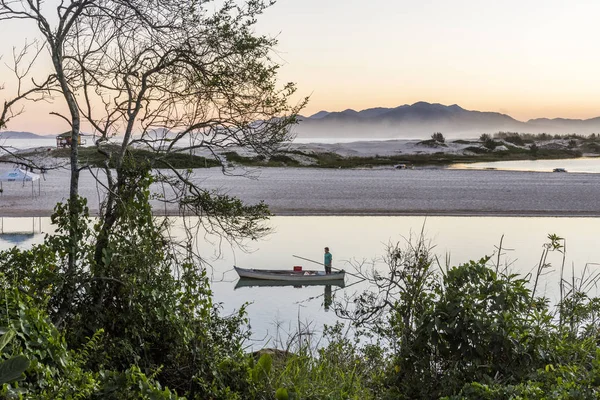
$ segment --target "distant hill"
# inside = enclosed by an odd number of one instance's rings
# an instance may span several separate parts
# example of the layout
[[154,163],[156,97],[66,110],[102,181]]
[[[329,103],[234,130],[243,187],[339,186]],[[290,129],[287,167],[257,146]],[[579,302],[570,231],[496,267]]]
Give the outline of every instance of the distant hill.
[[446,137],[467,138],[479,137],[482,133],[493,133],[501,131],[513,131],[525,133],[540,133],[559,134],[574,133],[583,134],[600,133],[600,117],[586,120],[562,119],[535,119],[525,122],[519,121],[506,114],[494,112],[484,112],[464,109],[456,104],[448,106],[436,103],[418,102],[411,105],[404,105],[393,108],[374,108],[358,111],[349,109],[341,112],[332,112],[322,111],[308,118],[300,117],[300,123],[293,129],[299,138],[333,137],[370,139],[368,138],[421,138],[430,136],[433,132],[442,132]]
[[48,139],[54,137],[52,136],[45,136],[39,135],[29,132],[6,131],[0,131],[0,140],[3,139]]
[[319,111],[308,118],[315,119],[319,119],[324,117],[328,115],[330,113],[326,111]]

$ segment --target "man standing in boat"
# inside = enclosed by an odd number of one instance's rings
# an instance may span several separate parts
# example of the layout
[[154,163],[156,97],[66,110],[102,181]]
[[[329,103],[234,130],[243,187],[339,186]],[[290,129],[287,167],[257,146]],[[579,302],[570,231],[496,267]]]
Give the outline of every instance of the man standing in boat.
[[326,247],[324,249],[324,265],[326,274],[331,274],[332,270],[332,255],[329,251],[329,249],[330,248]]

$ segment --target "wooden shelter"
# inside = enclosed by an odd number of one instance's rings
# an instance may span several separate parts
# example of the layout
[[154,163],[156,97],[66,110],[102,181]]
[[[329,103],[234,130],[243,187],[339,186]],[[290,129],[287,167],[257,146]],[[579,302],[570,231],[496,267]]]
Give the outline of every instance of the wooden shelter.
[[[56,137],[57,144],[57,148],[66,148],[71,146],[71,141],[72,133],[73,132],[69,131],[58,135]],[[85,145],[87,140],[83,139],[84,134],[80,133],[78,137],[78,144],[81,145]]]

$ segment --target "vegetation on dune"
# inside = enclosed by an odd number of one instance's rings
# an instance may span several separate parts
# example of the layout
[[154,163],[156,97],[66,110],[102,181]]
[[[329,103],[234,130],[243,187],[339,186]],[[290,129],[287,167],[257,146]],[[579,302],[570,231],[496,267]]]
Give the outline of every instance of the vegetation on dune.
[[[566,149],[523,149],[510,146],[507,151],[494,152],[484,147],[470,146],[464,149],[473,154],[459,154],[439,152],[431,154],[410,154],[386,156],[377,155],[368,157],[344,156],[331,152],[308,153],[298,152],[284,152],[276,157],[268,159],[259,157],[247,157],[241,156],[234,152],[229,152],[224,154],[229,162],[239,165],[253,166],[276,167],[286,166],[295,167],[342,168],[363,168],[389,166],[400,164],[407,164],[417,166],[444,166],[456,163],[463,163],[539,159],[561,159],[581,157],[582,153],[578,150]],[[293,157],[298,154],[308,158],[313,162],[306,164],[302,164]]]
[[[572,135],[525,134],[513,132],[499,132],[493,135],[487,134],[482,134],[478,141],[456,140],[451,143],[467,145],[461,153],[447,151],[448,145],[442,134],[438,132],[432,135],[431,139],[418,142],[419,146],[439,149],[434,153],[363,156],[343,156],[334,152],[305,152],[297,150],[281,150],[269,157],[261,156],[242,156],[232,151],[223,154],[230,163],[239,165],[273,167],[289,166],[294,167],[340,168],[363,168],[389,166],[404,164],[419,166],[442,166],[458,163],[548,159],[563,159],[580,157],[585,153],[600,154],[600,136],[593,134],[588,136]],[[554,145],[548,144],[552,141],[561,141],[565,143]],[[301,157],[309,162],[300,162],[297,156]],[[501,151],[496,150],[503,146]]]
[[443,134],[440,132],[436,132],[432,134],[431,139],[436,142],[440,143],[444,143],[445,142],[445,138]]
[[[177,169],[194,168],[205,168],[219,166],[222,164],[213,158],[208,158],[183,152],[178,152],[158,153],[154,151],[141,149],[128,149],[128,156],[139,162],[147,162],[155,168],[173,168]],[[105,156],[97,151],[96,147],[83,147],[79,149],[79,156],[82,164],[92,167],[99,168],[103,168],[107,160]],[[54,149],[50,154],[55,157],[68,157],[70,150],[66,149]],[[115,169],[116,165],[114,158],[108,158],[108,166]],[[114,150],[117,146],[105,146]],[[27,156],[27,153],[22,156]]]

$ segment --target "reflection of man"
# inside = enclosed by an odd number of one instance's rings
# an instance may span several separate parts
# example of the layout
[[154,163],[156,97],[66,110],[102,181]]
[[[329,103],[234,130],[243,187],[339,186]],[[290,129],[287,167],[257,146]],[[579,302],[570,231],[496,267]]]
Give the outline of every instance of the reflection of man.
[[332,255],[329,251],[329,249],[330,248],[326,247],[324,249],[324,265],[326,274],[331,274],[332,270]]
[[325,311],[328,311],[332,303],[332,296],[331,285],[325,285],[324,294],[324,307]]

